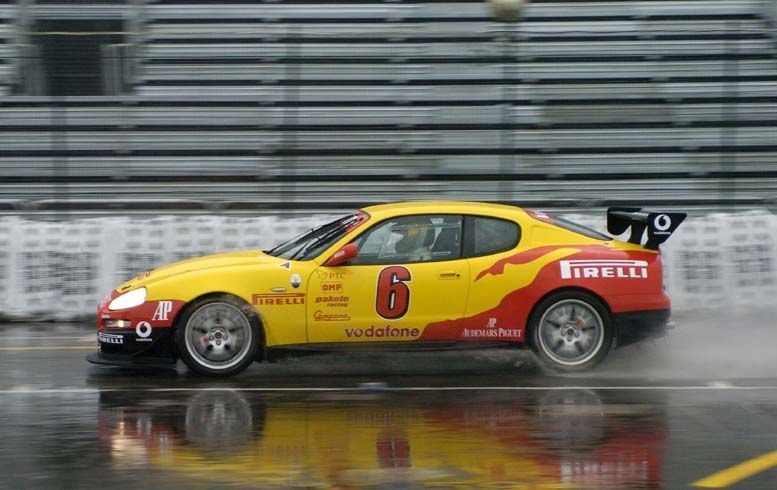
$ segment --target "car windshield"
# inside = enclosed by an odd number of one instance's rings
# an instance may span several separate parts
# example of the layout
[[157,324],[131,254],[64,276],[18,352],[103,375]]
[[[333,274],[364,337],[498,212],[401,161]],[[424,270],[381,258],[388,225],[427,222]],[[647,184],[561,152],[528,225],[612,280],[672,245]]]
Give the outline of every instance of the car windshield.
[[308,260],[316,257],[332,244],[362,222],[364,221],[364,214],[357,213],[345,216],[311,229],[298,236],[287,241],[266,252],[268,255],[289,260]]

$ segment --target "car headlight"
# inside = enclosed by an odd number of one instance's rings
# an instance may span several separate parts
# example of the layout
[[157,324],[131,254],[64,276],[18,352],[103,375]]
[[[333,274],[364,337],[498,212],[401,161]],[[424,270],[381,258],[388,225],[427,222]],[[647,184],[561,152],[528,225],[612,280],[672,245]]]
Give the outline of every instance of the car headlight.
[[117,310],[130,308],[144,304],[148,292],[144,286],[121,295],[116,298],[109,304],[108,309],[111,310]]

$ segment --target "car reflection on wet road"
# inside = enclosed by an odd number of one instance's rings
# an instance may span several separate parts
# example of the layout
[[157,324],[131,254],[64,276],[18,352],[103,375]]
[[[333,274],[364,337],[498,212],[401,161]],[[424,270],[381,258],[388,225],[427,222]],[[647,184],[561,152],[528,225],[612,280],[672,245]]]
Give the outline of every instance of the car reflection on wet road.
[[[726,487],[774,489],[777,467],[767,456],[777,448],[777,380],[773,376],[719,380],[643,377],[604,370],[587,376],[553,376],[541,372],[522,353],[449,353],[393,355],[325,355],[253,367],[243,375],[229,380],[206,379],[179,372],[128,371],[87,367],[81,359],[93,344],[77,329],[32,339],[8,334],[0,343],[0,365],[6,374],[0,383],[0,460],[4,468],[0,488],[373,488],[516,488],[537,489]],[[760,466],[736,466],[761,456]]]
[[101,445],[117,470],[152,468],[166,473],[171,480],[267,487],[361,488],[373,485],[399,486],[496,487],[508,482],[511,486],[531,488],[557,488],[560,483],[577,489],[584,486],[653,488],[660,484],[666,423],[661,404],[635,396],[604,396],[588,389],[545,393],[475,393],[465,399],[458,394],[439,395],[435,392],[362,393],[352,392],[271,395],[213,390],[192,394],[171,393],[144,403],[128,392],[100,393],[98,419]]

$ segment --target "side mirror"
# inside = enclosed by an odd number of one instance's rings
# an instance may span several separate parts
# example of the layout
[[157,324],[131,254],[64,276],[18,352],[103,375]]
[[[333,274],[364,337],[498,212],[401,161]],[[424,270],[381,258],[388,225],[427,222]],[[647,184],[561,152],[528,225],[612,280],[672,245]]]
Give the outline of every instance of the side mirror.
[[355,243],[351,243],[344,246],[332,255],[324,264],[324,266],[335,266],[340,265],[356,257],[357,255],[357,249]]

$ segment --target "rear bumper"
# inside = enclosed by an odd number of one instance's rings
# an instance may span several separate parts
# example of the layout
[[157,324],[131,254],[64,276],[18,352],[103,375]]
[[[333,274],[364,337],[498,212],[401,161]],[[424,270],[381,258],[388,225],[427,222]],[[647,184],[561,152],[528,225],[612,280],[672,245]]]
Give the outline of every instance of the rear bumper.
[[617,337],[617,346],[622,346],[632,344],[646,339],[664,336],[673,325],[669,320],[671,313],[671,309],[661,309],[619,313],[613,314]]

